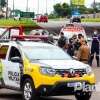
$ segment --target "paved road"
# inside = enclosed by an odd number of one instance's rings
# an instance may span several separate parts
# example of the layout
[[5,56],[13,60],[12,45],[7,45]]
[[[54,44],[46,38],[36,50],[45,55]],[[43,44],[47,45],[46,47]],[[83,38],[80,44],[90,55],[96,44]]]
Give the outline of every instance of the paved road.
[[[66,24],[70,22],[66,21],[50,21],[47,23],[38,23],[39,25],[49,30],[50,31],[51,30],[57,33],[59,33],[62,26],[66,25]],[[89,22],[87,23],[78,23],[81,24],[85,29],[87,34],[88,33],[89,34],[93,32],[94,28],[98,30],[100,33],[100,23],[93,23]]]

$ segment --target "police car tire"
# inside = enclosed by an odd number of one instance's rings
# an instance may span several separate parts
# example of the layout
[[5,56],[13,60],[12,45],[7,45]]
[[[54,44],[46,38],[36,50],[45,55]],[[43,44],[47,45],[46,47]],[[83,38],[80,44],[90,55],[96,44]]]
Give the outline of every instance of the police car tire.
[[23,84],[22,93],[23,91],[22,97],[23,95],[23,100],[38,100],[38,97],[36,95],[34,84],[32,80],[28,78],[28,79],[25,80]]
[[75,96],[76,100],[90,100],[91,96],[92,93],[90,92],[79,92],[75,93]]

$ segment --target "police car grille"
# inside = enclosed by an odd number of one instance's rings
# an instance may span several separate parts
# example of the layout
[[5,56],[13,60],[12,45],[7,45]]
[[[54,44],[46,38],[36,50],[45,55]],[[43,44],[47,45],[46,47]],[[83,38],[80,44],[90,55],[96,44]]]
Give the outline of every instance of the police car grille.
[[77,77],[82,77],[85,73],[86,75],[86,70],[84,69],[74,69],[74,73],[72,73],[71,74],[70,69],[64,70],[57,69],[56,71],[56,75],[57,74],[61,75],[61,77],[66,77],[70,78]]

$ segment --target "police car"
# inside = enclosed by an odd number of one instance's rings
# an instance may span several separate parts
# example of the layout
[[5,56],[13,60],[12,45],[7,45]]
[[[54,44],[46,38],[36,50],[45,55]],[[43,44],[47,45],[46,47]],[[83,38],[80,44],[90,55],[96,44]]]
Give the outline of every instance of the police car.
[[93,72],[90,66],[82,63],[78,61],[74,60],[67,54],[61,49],[58,47],[47,43],[28,41],[13,41],[5,40],[7,41],[2,40],[0,43],[0,86],[1,88],[5,88],[22,91],[23,99],[26,100],[35,100],[42,96],[67,95],[71,94],[75,95],[76,99],[79,100],[89,100],[91,96],[92,92],[92,88],[86,89],[88,85],[89,86],[91,87],[95,85],[95,77]]
[[75,23],[71,24],[73,23],[69,24],[66,24],[66,26],[62,27],[60,32],[63,32],[65,37],[69,38],[68,39],[72,38],[72,36],[77,35],[78,37],[78,34],[82,34],[87,41],[87,38],[85,30],[80,24]]

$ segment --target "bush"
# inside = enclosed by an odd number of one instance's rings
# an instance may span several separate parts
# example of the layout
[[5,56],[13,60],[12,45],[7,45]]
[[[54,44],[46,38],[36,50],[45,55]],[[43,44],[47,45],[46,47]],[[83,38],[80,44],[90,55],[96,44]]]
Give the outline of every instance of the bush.
[[21,26],[19,25],[26,26],[37,26],[37,24],[32,20],[27,18],[25,19],[22,18],[21,20],[7,19],[0,19],[0,26]]
[[100,22],[100,18],[84,18],[86,19],[82,19],[82,22]]

